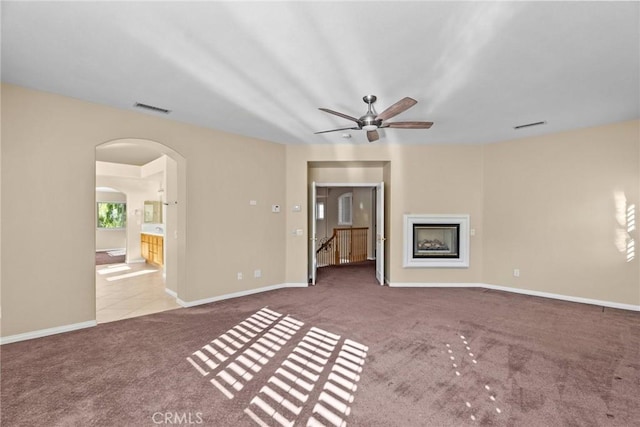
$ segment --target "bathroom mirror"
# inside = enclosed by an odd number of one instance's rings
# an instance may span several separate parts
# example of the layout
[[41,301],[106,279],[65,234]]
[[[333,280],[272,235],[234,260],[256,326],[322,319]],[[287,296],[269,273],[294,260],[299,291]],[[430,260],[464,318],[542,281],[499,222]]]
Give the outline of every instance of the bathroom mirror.
[[144,223],[163,223],[162,214],[162,202],[158,201],[144,201]]

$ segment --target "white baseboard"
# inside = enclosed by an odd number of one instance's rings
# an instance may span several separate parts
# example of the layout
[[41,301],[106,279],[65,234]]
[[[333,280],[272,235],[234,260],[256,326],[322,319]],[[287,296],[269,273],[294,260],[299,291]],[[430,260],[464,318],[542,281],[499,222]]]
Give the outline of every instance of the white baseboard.
[[[240,297],[268,291],[285,288],[308,287],[308,283],[285,283],[223,295],[199,300],[186,302],[178,298],[176,292],[165,287],[165,292],[169,295],[175,298],[178,303],[183,307],[192,307],[217,301]],[[0,345],[33,339],[86,328],[98,325],[96,320],[50,328],[4,337],[0,337]]]
[[635,305],[573,296],[530,290],[516,288],[504,286],[480,283],[387,283],[391,287],[408,287],[431,288],[457,288],[461,287],[468,288],[482,288],[502,291],[532,296],[540,297],[580,303],[613,308],[634,311],[640,311],[640,305]]
[[[395,283],[387,283],[389,287],[436,288],[483,288],[540,297],[613,308],[634,311],[640,311],[640,305],[636,305],[579,297],[502,286],[479,283],[407,283],[397,282]],[[284,283],[260,288],[242,291],[194,301],[184,301],[176,297],[177,293],[165,287],[165,292],[175,298],[182,307],[190,307],[228,299],[240,297],[273,290],[287,288],[308,287],[308,283]],[[96,326],[98,322],[94,320],[84,322],[39,330],[0,338],[0,345],[18,342]]]
[[263,292],[285,288],[308,287],[308,283],[283,283],[260,288],[247,290],[203,299],[192,301],[184,301],[178,298],[177,301],[182,307],[190,307],[233,298],[241,297]]
[[487,286],[481,283],[427,283],[405,282],[406,283],[398,282],[386,282],[389,287],[404,287],[427,288],[456,288],[461,287],[468,288],[485,287]]
[[74,324],[50,328],[4,337],[0,337],[0,345],[8,344],[16,342],[58,334],[96,326],[98,322],[95,320],[88,321]]
[[635,311],[640,311],[640,305],[635,305],[595,299],[586,298],[545,292],[521,289],[496,285],[484,284],[483,287],[490,289],[535,296],[540,297],[548,298],[580,303],[600,306],[626,310]]

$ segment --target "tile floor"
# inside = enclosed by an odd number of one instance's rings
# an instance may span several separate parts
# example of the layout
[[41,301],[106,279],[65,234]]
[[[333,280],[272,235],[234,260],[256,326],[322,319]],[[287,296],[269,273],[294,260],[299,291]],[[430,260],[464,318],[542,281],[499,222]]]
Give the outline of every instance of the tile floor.
[[165,292],[164,281],[162,274],[162,268],[144,263],[136,263],[132,264],[120,264],[100,265],[96,266],[96,317],[98,323],[102,323],[150,314],[163,311],[180,308],[175,299]]

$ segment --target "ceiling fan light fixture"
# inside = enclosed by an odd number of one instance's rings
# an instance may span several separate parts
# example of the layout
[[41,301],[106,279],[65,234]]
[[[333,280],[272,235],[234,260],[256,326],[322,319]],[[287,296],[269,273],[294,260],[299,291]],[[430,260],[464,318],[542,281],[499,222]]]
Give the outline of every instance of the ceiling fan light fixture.
[[376,130],[378,127],[376,125],[372,124],[367,124],[369,125],[364,125],[362,128],[363,130],[370,131]]

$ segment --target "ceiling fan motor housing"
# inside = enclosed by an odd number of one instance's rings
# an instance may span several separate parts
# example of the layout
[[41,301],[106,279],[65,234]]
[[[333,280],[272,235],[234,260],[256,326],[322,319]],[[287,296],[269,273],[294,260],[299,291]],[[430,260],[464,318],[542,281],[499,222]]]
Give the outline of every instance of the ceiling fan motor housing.
[[359,123],[360,128],[364,129],[369,131],[377,129],[382,123],[382,119],[376,119],[377,115],[373,111],[372,105],[378,98],[374,95],[367,95],[363,97],[363,101],[368,105],[368,110],[366,114],[359,118]]

